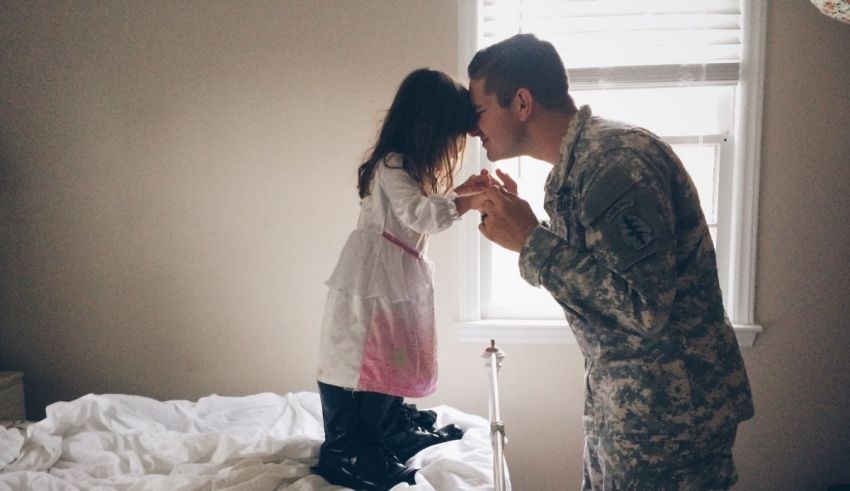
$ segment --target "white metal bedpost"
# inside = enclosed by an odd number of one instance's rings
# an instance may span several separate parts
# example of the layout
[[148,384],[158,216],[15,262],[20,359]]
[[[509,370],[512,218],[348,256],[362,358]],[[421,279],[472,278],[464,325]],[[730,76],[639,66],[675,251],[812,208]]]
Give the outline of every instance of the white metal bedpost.
[[490,340],[490,346],[486,348],[482,356],[485,360],[485,366],[489,368],[490,393],[489,402],[489,414],[491,441],[493,452],[493,466],[495,491],[504,491],[506,470],[504,454],[505,436],[505,428],[500,416],[498,382],[498,372],[505,354],[495,345],[495,340]]

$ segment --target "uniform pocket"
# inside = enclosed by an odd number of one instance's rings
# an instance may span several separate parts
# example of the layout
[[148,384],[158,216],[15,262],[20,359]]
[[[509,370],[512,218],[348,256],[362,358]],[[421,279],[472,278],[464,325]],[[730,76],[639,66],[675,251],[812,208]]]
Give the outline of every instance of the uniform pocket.
[[641,361],[618,362],[595,368],[591,374],[591,388],[595,393],[596,411],[599,427],[612,434],[629,435],[633,438],[653,440],[692,440],[694,436],[694,415],[689,378],[682,360],[666,361]]

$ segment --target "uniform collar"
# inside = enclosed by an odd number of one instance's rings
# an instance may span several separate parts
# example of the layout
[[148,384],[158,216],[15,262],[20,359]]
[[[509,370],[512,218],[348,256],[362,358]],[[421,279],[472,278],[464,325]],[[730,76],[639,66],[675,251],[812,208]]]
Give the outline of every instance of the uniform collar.
[[560,162],[554,165],[547,177],[545,188],[544,204],[551,217],[559,194],[570,170],[569,167],[570,156],[586,122],[592,115],[590,107],[585,105],[573,116],[569,124],[565,135],[562,140],[560,154]]
[[587,105],[583,105],[573,117],[568,126],[566,133],[561,142],[560,159],[562,163],[568,160],[569,156],[574,148],[582,129],[586,122],[592,115],[591,108]]

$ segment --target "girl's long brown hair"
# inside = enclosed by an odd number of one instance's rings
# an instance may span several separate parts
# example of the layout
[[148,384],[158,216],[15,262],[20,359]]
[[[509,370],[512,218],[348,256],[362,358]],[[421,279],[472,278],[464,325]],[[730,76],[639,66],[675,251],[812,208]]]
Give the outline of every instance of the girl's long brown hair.
[[370,194],[370,186],[376,165],[393,151],[404,155],[403,167],[414,180],[419,183],[424,194],[447,192],[454,187],[453,176],[465,144],[467,132],[471,131],[475,123],[475,111],[470,99],[468,90],[443,72],[424,68],[413,71],[402,81],[384,120],[376,142],[367,160],[360,165],[358,171],[358,189],[361,200]]

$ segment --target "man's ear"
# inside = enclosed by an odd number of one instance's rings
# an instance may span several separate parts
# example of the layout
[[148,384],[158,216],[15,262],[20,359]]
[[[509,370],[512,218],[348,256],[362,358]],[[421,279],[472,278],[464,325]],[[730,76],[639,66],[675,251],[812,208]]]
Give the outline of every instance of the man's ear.
[[514,100],[515,109],[518,117],[523,122],[529,119],[533,111],[534,105],[533,96],[527,88],[520,87],[516,92]]

